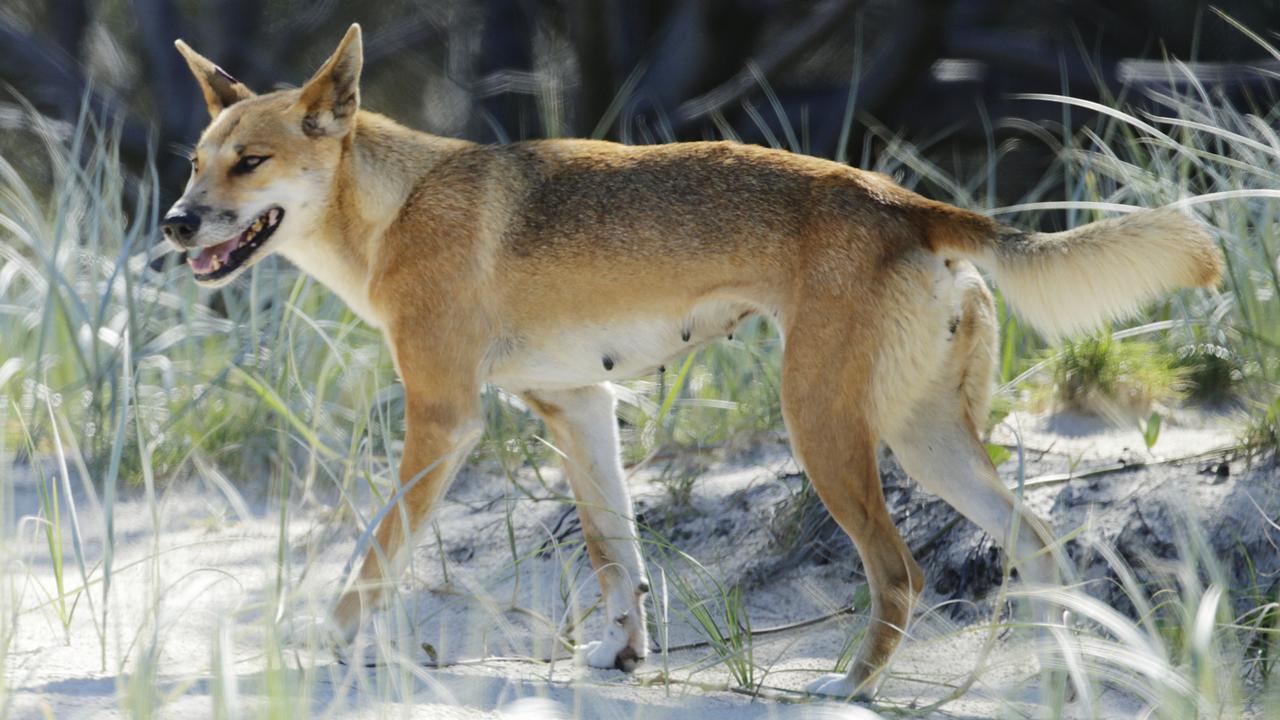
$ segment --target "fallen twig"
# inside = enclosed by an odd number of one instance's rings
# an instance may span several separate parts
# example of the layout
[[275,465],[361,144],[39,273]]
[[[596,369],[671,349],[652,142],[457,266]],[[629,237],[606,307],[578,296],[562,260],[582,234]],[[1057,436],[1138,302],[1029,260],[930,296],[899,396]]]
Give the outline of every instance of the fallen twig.
[[[845,615],[852,615],[857,611],[853,605],[831,613],[797,622],[779,626],[757,630],[753,630],[748,633],[751,638],[781,633],[818,625]],[[682,644],[665,648],[657,648],[656,651],[669,653],[709,646],[710,640]]]
[[[1066,473],[1051,473],[1027,479],[1022,486],[1027,487],[1051,484],[1144,468],[1206,459],[1243,449],[1241,445],[1232,445],[1187,455],[1150,461],[1150,462],[1139,460],[1131,462],[1122,461]],[[1013,489],[1018,486],[1014,484],[1009,487]]]

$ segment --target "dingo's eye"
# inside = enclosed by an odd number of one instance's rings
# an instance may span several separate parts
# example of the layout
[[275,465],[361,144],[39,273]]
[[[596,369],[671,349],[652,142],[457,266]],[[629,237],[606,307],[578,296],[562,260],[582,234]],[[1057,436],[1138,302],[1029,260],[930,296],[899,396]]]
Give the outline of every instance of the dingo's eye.
[[231,174],[241,175],[250,173],[267,160],[270,156],[262,156],[246,155],[239,160],[231,169]]

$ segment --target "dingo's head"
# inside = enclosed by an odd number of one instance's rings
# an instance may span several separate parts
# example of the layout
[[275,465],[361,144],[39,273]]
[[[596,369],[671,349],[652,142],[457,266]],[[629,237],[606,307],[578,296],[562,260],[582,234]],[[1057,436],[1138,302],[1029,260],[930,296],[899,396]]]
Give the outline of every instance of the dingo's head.
[[249,267],[294,238],[305,236],[322,220],[342,154],[356,123],[362,55],[360,26],[352,25],[331,57],[303,87],[257,95],[180,40],[175,43],[198,80],[212,119],[191,155],[192,173],[182,197],[173,205],[160,225],[164,236],[181,251],[190,251],[188,261],[197,282],[210,287],[225,285]]

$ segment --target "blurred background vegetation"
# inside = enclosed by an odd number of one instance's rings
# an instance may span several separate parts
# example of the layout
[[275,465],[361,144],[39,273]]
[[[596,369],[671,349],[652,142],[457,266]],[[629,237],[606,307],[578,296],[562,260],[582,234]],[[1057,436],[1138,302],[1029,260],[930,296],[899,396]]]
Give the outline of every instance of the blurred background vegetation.
[[[988,161],[990,143],[1025,139],[1024,123],[1083,123],[1091,115],[1013,98],[1017,92],[1054,92],[1094,100],[1141,95],[1142,88],[1171,82],[1158,62],[1170,58],[1221,64],[1200,70],[1216,91],[1236,99],[1267,97],[1267,75],[1249,69],[1266,56],[1254,42],[1212,15],[1202,0],[1080,0],[1020,3],[980,0],[435,0],[430,2],[329,0],[6,0],[0,7],[0,79],[49,116],[73,122],[84,98],[120,122],[122,159],[137,172],[155,145],[165,199],[177,192],[188,167],[177,147],[192,143],[206,120],[196,89],[171,42],[180,36],[257,91],[302,83],[325,57],[350,22],[361,22],[366,32],[365,104],[421,130],[487,142],[562,136],[595,136],[637,143],[736,136],[747,142],[780,144],[810,154],[871,162],[881,149],[867,144],[872,134],[903,137],[957,175]],[[995,197],[1011,203],[1041,176],[1051,161],[1051,147],[1020,141],[1002,151]],[[1280,1],[1226,0],[1214,4],[1246,27],[1264,29],[1280,25]],[[9,98],[0,122],[7,131],[22,127],[23,114]],[[6,131],[8,156],[21,146],[21,135]],[[852,89],[857,122],[846,122]]]

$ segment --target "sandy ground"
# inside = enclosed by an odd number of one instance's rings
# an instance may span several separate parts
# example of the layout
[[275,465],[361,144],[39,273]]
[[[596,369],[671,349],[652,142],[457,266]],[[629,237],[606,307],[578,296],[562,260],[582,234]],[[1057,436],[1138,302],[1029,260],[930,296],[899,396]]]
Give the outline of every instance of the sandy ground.
[[[208,717],[215,701],[267,712],[268,697],[290,697],[295,707],[276,714],[353,717],[508,718],[867,718],[936,703],[973,674],[971,690],[928,715],[940,717],[1028,717],[1037,715],[1038,666],[1029,632],[990,631],[999,554],[967,521],[947,525],[950,511],[889,470],[885,490],[913,549],[932,536],[922,561],[931,577],[925,599],[872,709],[854,705],[796,704],[798,688],[831,666],[866,618],[839,610],[858,603],[859,568],[845,539],[816,530],[798,549],[787,547],[788,519],[804,488],[798,470],[780,439],[763,438],[737,448],[656,462],[633,477],[654,585],[649,612],[666,633],[653,641],[675,648],[704,638],[690,623],[690,596],[671,577],[684,577],[704,599],[718,597],[712,588],[740,583],[751,628],[758,631],[836,614],[828,620],[755,638],[750,681],[762,696],[728,691],[735,676],[706,645],[653,654],[635,675],[577,667],[554,638],[563,635],[594,639],[600,612],[571,627],[598,599],[573,514],[555,494],[566,491],[556,473],[544,471],[545,487],[527,470],[518,475],[526,496],[498,473],[472,467],[459,478],[435,517],[438,530],[422,542],[392,610],[379,615],[346,665],[321,649],[315,622],[334,594],[359,532],[348,515],[336,517],[327,503],[291,501],[285,510],[262,497],[238,497],[198,479],[165,487],[153,512],[142,493],[133,491],[116,506],[114,572],[104,602],[101,512],[82,488],[75,492],[92,592],[69,593],[66,625],[59,616],[54,575],[38,514],[39,502],[31,472],[14,473],[11,486],[17,526],[6,531],[0,610],[16,614],[15,632],[0,656],[10,694],[0,696],[0,717],[128,717],[155,703],[161,717]],[[1027,502],[1056,523],[1059,532],[1103,506],[1120,508],[1091,532],[1122,543],[1131,524],[1124,499],[1146,492],[1222,504],[1221,522],[1259,506],[1276,518],[1275,469],[1238,470],[1224,478],[1209,457],[1030,487]],[[993,436],[997,442],[1023,441],[1028,478],[1207,453],[1231,444],[1235,433],[1227,419],[1189,416],[1168,422],[1153,453],[1147,451],[1137,430],[1113,430],[1082,420],[1013,415]],[[1134,717],[1141,705],[1117,689],[1107,689],[1097,703],[1104,717]],[[673,502],[668,481],[690,471],[699,475],[688,503]],[[68,531],[64,533],[66,589],[81,586]],[[1011,483],[1019,471],[1015,458],[1000,468]],[[695,558],[701,569],[663,545],[666,541]],[[367,668],[364,661],[390,658],[401,661]]]

